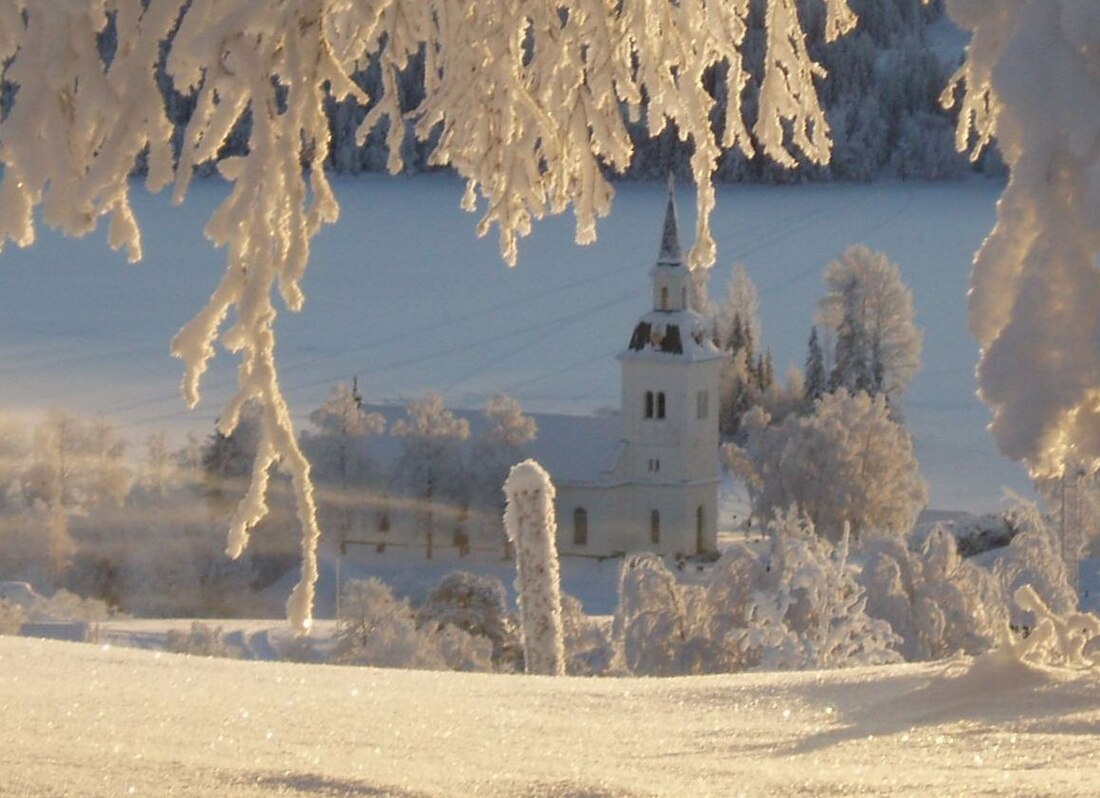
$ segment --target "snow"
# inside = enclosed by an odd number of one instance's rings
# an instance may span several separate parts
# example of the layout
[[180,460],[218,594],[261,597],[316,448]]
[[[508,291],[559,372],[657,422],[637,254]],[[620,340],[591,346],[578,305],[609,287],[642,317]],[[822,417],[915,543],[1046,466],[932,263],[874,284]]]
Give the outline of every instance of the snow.
[[[589,247],[575,247],[569,221],[559,218],[537,223],[515,270],[502,266],[494,241],[475,238],[473,218],[458,209],[462,185],[443,175],[396,179],[369,176],[336,180],[344,218],[314,240],[314,263],[302,283],[308,299],[302,314],[284,314],[279,321],[280,379],[300,429],[334,383],[357,375],[368,403],[399,402],[433,388],[455,407],[478,407],[500,390],[519,398],[525,411],[586,414],[620,405],[617,354],[625,348],[635,322],[651,305],[649,270],[657,254],[664,206],[663,185],[620,183],[613,214],[601,224],[599,241]],[[906,415],[935,508],[982,512],[997,508],[1005,484],[1020,493],[1030,492],[1024,469],[999,457],[986,430],[989,414],[973,394],[977,347],[967,335],[965,298],[970,259],[992,224],[999,183],[977,180],[960,183],[786,186],[719,185],[714,227],[721,258],[712,272],[712,296],[727,282],[735,263],[743,260],[759,289],[764,343],[773,349],[777,374],[803,362],[814,305],[825,290],[820,276],[828,262],[857,241],[888,254],[913,290],[918,324],[925,330],[924,364],[907,393]],[[204,303],[220,277],[223,257],[202,238],[202,222],[226,191],[216,180],[196,183],[182,208],[172,208],[167,198],[134,192],[133,205],[145,228],[143,264],[130,268],[106,248],[103,234],[75,242],[42,229],[34,248],[5,250],[0,305],[0,409],[29,414],[54,405],[118,419],[132,443],[164,428],[178,444],[187,430],[208,434],[235,381],[233,362],[223,356],[210,367],[199,409],[185,411],[178,390],[181,367],[166,352],[174,332]]]
[[997,657],[827,672],[753,674],[673,679],[576,679],[384,670],[189,658],[157,652],[0,637],[0,747],[6,795],[55,796],[61,789],[90,798],[121,795],[240,796],[373,794],[401,796],[452,795],[715,795],[1093,795],[1100,787],[1100,766],[1094,732],[1100,722],[1100,679],[1095,671],[1048,670]]

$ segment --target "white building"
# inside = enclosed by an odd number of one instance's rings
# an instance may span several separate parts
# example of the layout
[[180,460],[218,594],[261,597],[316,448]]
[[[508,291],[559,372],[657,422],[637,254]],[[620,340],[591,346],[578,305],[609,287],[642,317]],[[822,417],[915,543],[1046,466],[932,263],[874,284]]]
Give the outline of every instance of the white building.
[[658,258],[650,273],[653,286],[653,307],[637,322],[627,348],[619,355],[622,391],[619,438],[607,468],[594,475],[570,475],[568,466],[547,465],[557,489],[558,548],[561,553],[606,556],[639,550],[686,555],[716,551],[717,490],[719,481],[718,380],[722,355],[712,342],[706,319],[689,308],[689,274],[680,248],[674,198],[670,192]]

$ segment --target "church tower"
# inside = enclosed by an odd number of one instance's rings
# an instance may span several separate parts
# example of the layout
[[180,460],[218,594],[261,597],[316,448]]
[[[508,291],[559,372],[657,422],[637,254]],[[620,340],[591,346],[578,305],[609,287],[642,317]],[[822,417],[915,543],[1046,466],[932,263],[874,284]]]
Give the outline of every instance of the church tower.
[[715,551],[717,522],[719,371],[723,356],[713,343],[708,321],[690,308],[690,276],[681,251],[673,187],[671,181],[657,260],[650,272],[654,306],[637,321],[627,349],[618,356],[621,366],[624,451],[617,467],[617,477],[632,487],[632,497],[628,503],[629,528],[649,531],[643,541],[628,541],[628,547],[688,555]]

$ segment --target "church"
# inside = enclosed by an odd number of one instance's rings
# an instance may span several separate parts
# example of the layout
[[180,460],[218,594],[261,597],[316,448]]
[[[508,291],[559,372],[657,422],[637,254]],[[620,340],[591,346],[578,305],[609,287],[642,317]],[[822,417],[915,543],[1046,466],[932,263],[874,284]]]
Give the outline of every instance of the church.
[[722,355],[712,342],[707,319],[689,308],[690,277],[680,245],[674,197],[670,188],[658,257],[650,272],[653,307],[637,321],[626,348],[618,356],[621,372],[621,405],[618,436],[603,467],[595,474],[576,476],[555,469],[554,463],[545,463],[557,489],[555,504],[559,553],[604,557],[643,549],[681,557],[717,551],[717,498],[719,479],[718,390]]

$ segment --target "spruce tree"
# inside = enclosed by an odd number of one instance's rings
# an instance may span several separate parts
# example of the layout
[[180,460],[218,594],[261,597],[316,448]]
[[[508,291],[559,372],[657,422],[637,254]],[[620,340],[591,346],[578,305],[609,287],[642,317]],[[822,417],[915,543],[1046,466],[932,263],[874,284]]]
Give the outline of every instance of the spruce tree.
[[817,327],[813,325],[808,345],[808,351],[805,366],[805,398],[807,406],[812,406],[826,391],[827,377],[825,371],[824,359],[818,336]]

